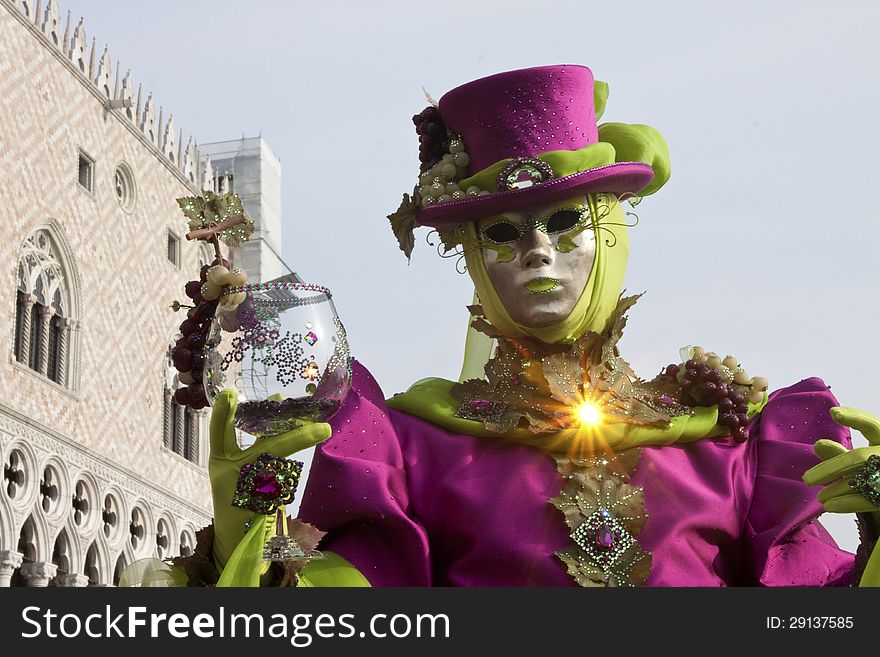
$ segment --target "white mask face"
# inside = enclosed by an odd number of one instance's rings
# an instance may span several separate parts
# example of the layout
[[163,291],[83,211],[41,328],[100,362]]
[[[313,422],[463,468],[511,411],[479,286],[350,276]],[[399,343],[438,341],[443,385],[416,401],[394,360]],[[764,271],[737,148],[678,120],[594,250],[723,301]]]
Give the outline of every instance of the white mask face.
[[583,292],[592,268],[596,252],[595,238],[586,197],[579,197],[534,207],[518,212],[513,211],[481,220],[478,225],[478,233],[483,249],[483,257],[489,278],[511,319],[526,328],[538,328],[550,325],[568,317]]

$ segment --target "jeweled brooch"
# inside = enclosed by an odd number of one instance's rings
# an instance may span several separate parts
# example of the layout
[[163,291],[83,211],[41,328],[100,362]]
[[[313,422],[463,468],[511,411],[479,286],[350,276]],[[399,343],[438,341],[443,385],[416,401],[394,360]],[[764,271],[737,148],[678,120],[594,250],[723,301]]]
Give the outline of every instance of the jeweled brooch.
[[631,449],[609,456],[590,459],[558,459],[558,469],[563,478],[564,487],[561,493],[550,500],[564,515],[574,545],[556,553],[557,557],[567,566],[568,572],[579,585],[587,587],[602,586],[643,586],[647,582],[653,555],[643,550],[637,536],[649,518],[644,510],[643,490],[628,483],[629,477],[639,461],[641,450]]
[[527,188],[547,181],[554,178],[554,172],[549,164],[537,158],[515,158],[505,165],[497,176],[496,185],[498,191]]
[[242,466],[231,505],[267,515],[274,513],[278,508],[293,501],[303,466],[302,462],[275,457],[267,453],[262,453],[253,464],[246,464]]
[[877,507],[880,507],[880,456],[876,455],[871,455],[857,473],[850,481],[850,486],[861,494],[872,504]]

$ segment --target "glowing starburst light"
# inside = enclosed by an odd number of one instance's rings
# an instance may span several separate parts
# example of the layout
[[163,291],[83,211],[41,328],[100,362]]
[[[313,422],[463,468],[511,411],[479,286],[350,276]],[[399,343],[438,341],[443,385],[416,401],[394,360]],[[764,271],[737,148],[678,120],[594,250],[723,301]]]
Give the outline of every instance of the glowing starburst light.
[[582,425],[596,426],[602,423],[602,417],[600,411],[595,405],[588,401],[585,401],[578,406],[576,410],[576,415]]

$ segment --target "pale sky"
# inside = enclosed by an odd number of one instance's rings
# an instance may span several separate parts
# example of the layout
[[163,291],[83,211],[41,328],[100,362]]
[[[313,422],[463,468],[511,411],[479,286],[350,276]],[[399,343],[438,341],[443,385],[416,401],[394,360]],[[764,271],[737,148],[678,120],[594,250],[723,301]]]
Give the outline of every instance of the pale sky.
[[[650,378],[688,343],[736,355],[751,374],[767,377],[773,390],[816,375],[830,384],[841,403],[880,413],[878,301],[880,223],[874,206],[880,137],[877,131],[880,2],[654,2],[472,1],[419,2],[170,0],[130,1],[62,0],[60,8],[85,17],[86,31],[145,86],[185,132],[205,142],[262,134],[283,164],[284,258],[305,280],[330,286],[357,358],[373,372],[387,396],[426,376],[458,377],[472,287],[466,275],[456,274],[453,260],[441,260],[419,232],[411,265],[399,250],[385,218],[416,181],[418,144],[410,118],[425,106],[422,85],[437,99],[450,88],[484,75],[522,67],[562,63],[585,64],[612,89],[603,120],[652,124],[668,139],[673,171],[669,184],[638,207],[640,225],[632,230],[627,290],[648,292],[632,311],[621,351],[643,377]],[[843,546],[853,550],[856,542],[851,515],[827,523]]]

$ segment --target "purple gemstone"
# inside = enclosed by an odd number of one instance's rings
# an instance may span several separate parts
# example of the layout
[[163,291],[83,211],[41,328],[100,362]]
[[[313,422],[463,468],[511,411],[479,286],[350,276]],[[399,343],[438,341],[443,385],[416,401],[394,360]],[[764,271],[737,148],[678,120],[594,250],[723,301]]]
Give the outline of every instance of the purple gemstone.
[[281,491],[281,485],[277,480],[275,471],[270,469],[264,469],[254,475],[252,491],[256,495],[273,498],[277,496]]
[[491,402],[487,400],[472,400],[469,404],[472,410],[481,411],[487,411],[491,406]]
[[595,540],[596,544],[603,548],[608,549],[614,546],[615,538],[612,528],[605,524],[598,526],[595,535]]
[[670,405],[674,404],[675,400],[671,397],[667,395],[661,395],[658,399],[662,404],[666,405]]

